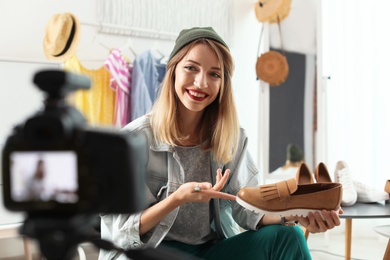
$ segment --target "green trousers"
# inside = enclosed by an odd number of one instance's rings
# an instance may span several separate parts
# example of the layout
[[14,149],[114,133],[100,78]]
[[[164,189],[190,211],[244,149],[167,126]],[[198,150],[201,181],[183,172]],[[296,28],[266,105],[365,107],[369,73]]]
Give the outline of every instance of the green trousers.
[[263,227],[256,231],[246,231],[235,236],[213,243],[208,243],[200,245],[190,245],[174,241],[163,241],[162,246],[174,248],[179,250],[189,255],[189,260],[193,255],[197,258],[211,260],[235,260],[240,259],[249,260],[256,259],[269,260],[273,259],[278,260],[289,260],[312,259],[309,251],[305,237],[301,228],[296,226],[295,227],[276,225],[270,225]]

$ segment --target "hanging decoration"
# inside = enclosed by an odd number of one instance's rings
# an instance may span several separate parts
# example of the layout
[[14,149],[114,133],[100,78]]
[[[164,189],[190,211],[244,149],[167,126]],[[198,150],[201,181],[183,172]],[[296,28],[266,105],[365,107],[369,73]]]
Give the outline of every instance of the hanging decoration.
[[256,73],[259,78],[268,83],[272,86],[277,86],[283,83],[286,79],[289,73],[289,69],[287,61],[285,56],[276,51],[268,51],[260,56],[257,60],[256,65]]
[[45,28],[45,34],[43,42],[43,47],[44,53],[47,59],[51,60],[55,60],[64,61],[74,55],[78,46],[80,39],[80,24],[78,18],[74,14],[70,13],[59,13],[52,15]]
[[291,0],[258,0],[255,4],[254,8],[255,10],[255,14],[258,21],[262,23],[266,22],[271,23],[277,23],[279,18],[279,22],[285,19],[288,15],[291,9]]
[[[266,82],[271,86],[278,86],[283,83],[287,79],[289,72],[289,68],[287,60],[284,53],[280,23],[278,18],[278,23],[281,40],[282,53],[272,50],[266,52],[262,54],[257,58],[256,67],[256,73],[257,77]],[[259,47],[260,47],[262,36],[264,25],[262,29],[259,42]]]

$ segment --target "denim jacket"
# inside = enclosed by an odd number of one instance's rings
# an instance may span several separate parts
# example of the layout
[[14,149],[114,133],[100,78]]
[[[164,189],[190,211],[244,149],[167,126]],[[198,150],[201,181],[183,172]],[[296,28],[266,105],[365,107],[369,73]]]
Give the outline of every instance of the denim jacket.
[[[143,116],[126,125],[122,131],[139,132],[145,133],[149,147],[148,159],[146,177],[146,190],[147,202],[150,206],[163,199],[161,194],[166,194],[168,196],[177,190],[183,183],[183,172],[174,147],[166,144],[161,145],[156,143],[153,135],[148,116]],[[133,249],[147,247],[157,247],[169,231],[175,220],[178,213],[179,206],[160,221],[160,223],[146,236],[140,237],[139,230],[141,212],[134,214],[109,214],[101,216],[101,234],[102,238],[111,241],[118,246],[124,249]],[[256,230],[258,224],[262,216],[244,208],[234,201],[219,199],[212,199],[214,220],[211,227],[217,234],[220,239],[233,236],[241,232],[240,227],[244,229]],[[222,191],[223,192],[236,195],[241,188],[247,186],[258,186],[258,171],[250,155],[247,150],[247,137],[244,129],[240,128],[240,133],[239,144],[237,152],[232,161],[224,165],[218,165],[215,161],[211,159],[211,171],[213,178],[213,185],[216,181],[216,173],[218,168],[231,169],[229,179]],[[101,251],[98,259],[127,259],[124,255],[117,254],[114,252]]]

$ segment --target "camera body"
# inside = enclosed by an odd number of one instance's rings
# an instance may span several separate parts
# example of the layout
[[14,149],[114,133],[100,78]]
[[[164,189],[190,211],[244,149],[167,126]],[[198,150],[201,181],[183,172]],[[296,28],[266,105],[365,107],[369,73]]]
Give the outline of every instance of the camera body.
[[90,127],[81,113],[75,108],[67,104],[65,97],[71,92],[78,89],[89,89],[91,80],[83,76],[62,71],[49,70],[36,73],[33,81],[46,95],[44,108],[33,115],[25,121],[16,126],[8,137],[3,148],[2,157],[3,194],[5,207],[12,211],[22,211],[33,214],[67,215],[87,213],[134,213],[142,210],[145,206],[144,183],[147,155],[145,135],[128,133],[112,129]]

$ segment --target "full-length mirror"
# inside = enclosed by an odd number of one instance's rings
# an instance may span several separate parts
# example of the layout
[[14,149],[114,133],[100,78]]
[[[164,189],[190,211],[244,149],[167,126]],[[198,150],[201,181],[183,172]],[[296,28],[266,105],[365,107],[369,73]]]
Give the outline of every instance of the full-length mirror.
[[[305,162],[312,170],[315,166],[316,151],[317,111],[317,90],[316,78],[317,46],[316,42],[317,36],[318,3],[314,1],[292,1],[290,13],[282,21],[269,24],[270,49],[276,51],[285,56],[288,64],[289,72],[284,82],[275,86],[270,86],[269,93],[269,147],[268,170],[265,174],[265,182],[271,182],[294,177],[298,169],[300,162]],[[288,160],[298,155],[290,153],[298,153],[302,155],[294,161]],[[297,151],[290,151],[292,145]]]
[[[270,178],[273,179],[294,177],[296,170],[299,165],[286,165],[287,160],[292,163],[296,161],[303,161],[312,168],[313,164],[314,146],[314,135],[316,128],[315,97],[315,56],[311,54],[304,54],[284,51],[289,65],[289,75],[284,83],[276,87],[271,87],[270,92],[270,109],[269,114],[270,118],[269,139],[269,166]],[[293,151],[288,149],[288,144],[293,144],[299,149],[302,154],[302,158],[290,158]],[[279,170],[291,168],[293,174],[289,174]]]

